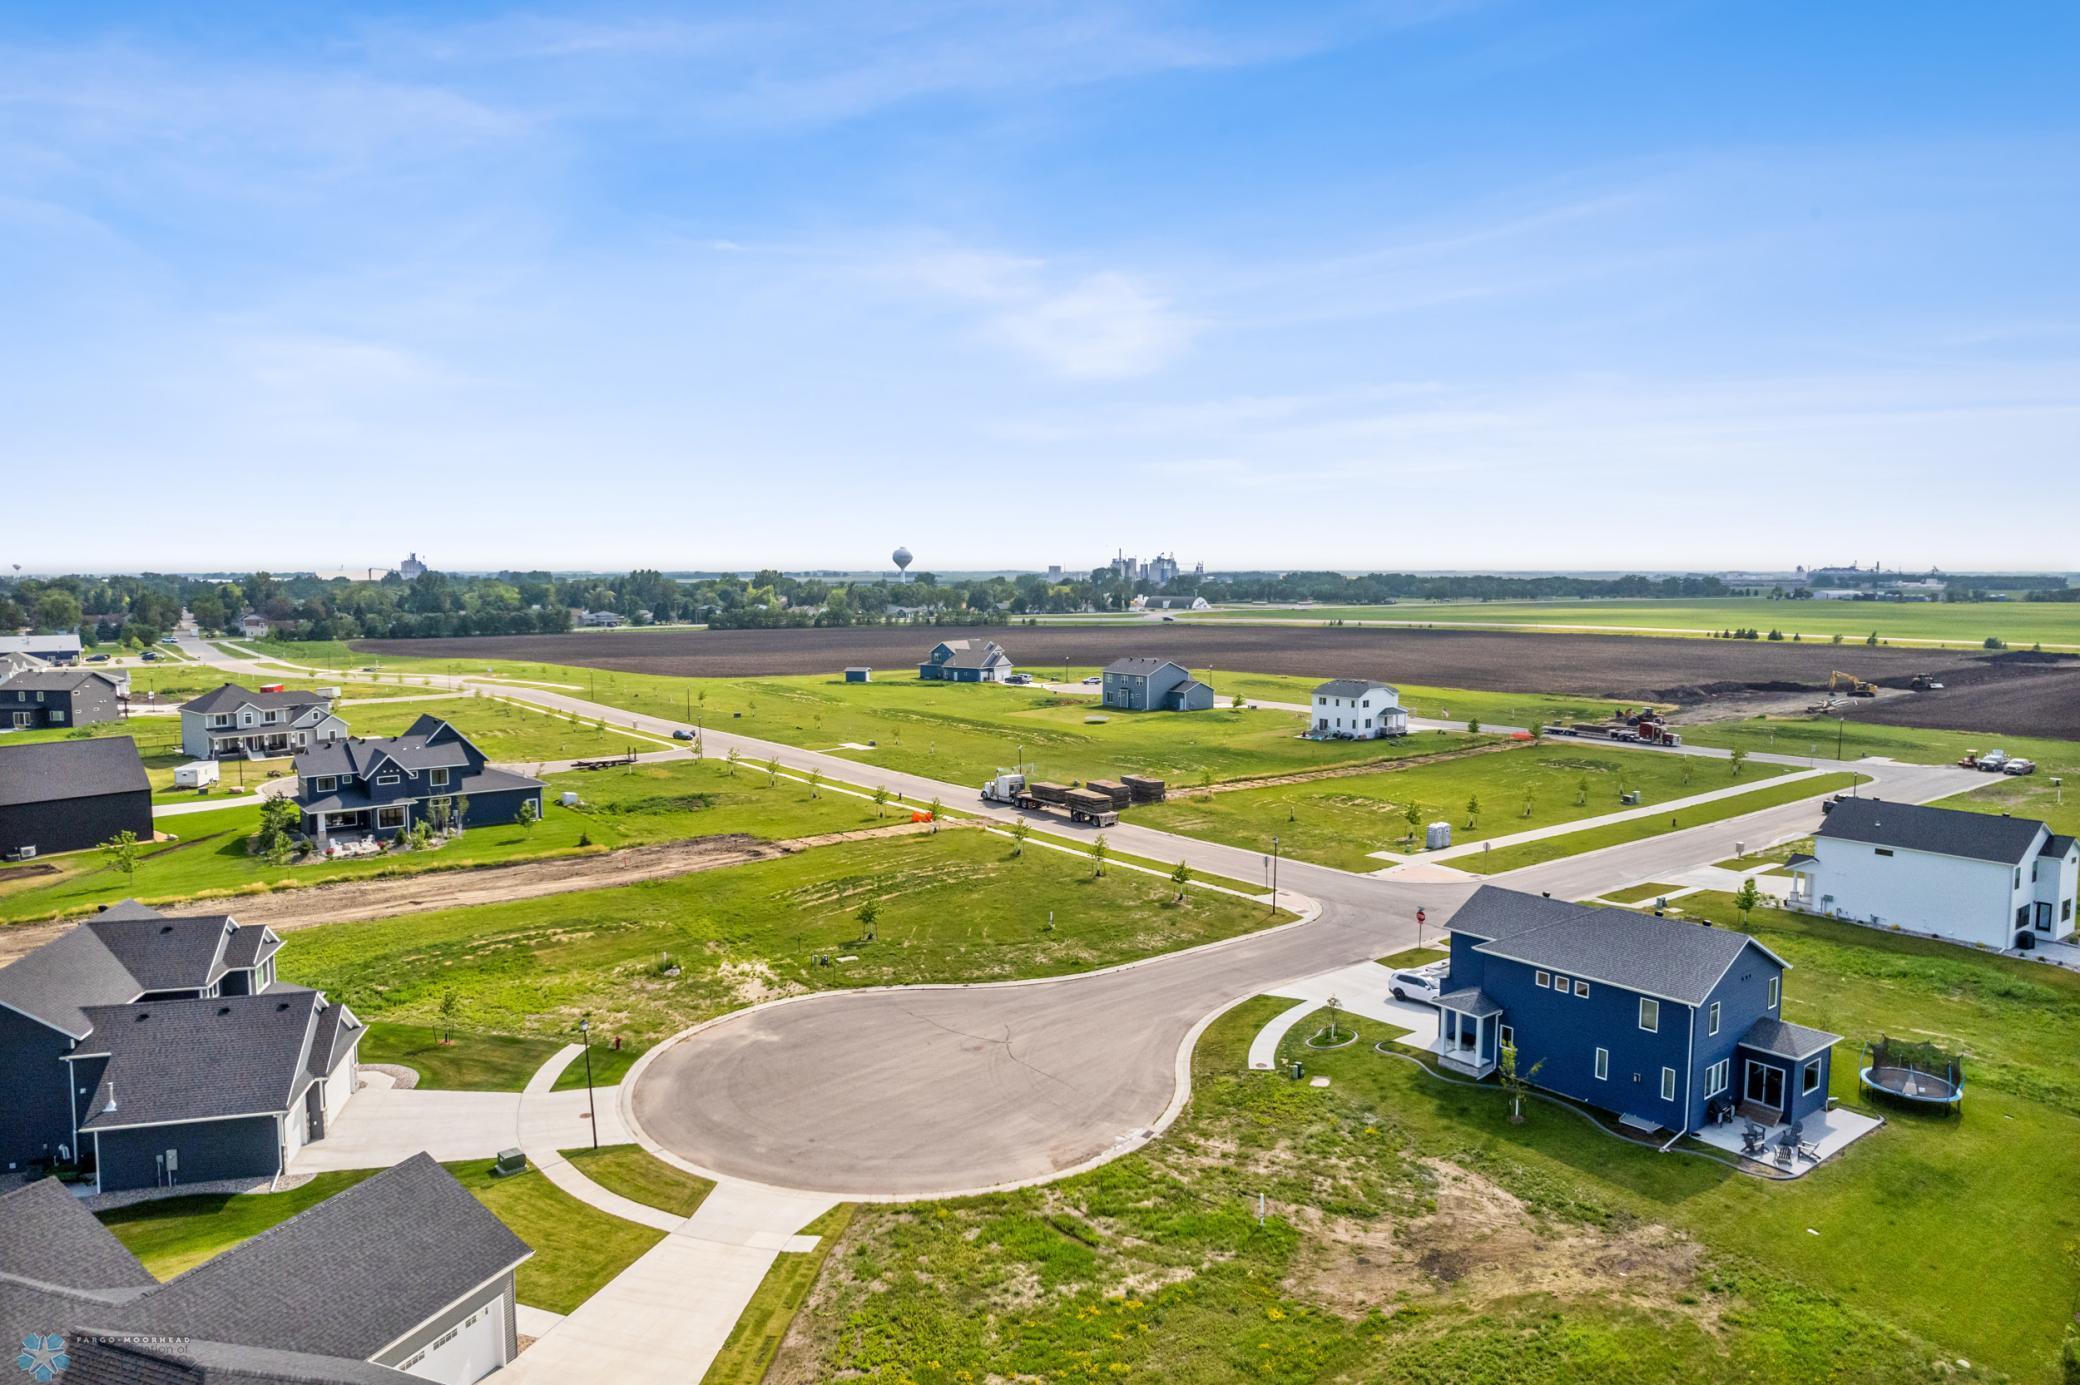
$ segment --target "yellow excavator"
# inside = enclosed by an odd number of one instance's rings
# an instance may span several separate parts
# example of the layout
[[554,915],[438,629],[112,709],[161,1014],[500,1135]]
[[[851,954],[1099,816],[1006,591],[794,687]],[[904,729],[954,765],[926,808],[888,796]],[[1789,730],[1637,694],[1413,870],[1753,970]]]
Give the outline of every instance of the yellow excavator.
[[1842,671],[1835,671],[1830,674],[1829,689],[1830,697],[1834,696],[1838,690],[1845,689],[1850,697],[1867,698],[1878,696],[1878,689],[1875,683],[1860,679],[1853,675]]

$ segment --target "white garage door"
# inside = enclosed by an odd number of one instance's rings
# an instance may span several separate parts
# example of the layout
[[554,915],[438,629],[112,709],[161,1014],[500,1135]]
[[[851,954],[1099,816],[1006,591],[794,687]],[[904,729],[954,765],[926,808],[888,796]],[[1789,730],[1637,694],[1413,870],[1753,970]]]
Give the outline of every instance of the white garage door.
[[495,1298],[455,1327],[444,1332],[415,1359],[402,1366],[411,1375],[451,1385],[471,1385],[504,1364],[505,1337],[502,1298]]

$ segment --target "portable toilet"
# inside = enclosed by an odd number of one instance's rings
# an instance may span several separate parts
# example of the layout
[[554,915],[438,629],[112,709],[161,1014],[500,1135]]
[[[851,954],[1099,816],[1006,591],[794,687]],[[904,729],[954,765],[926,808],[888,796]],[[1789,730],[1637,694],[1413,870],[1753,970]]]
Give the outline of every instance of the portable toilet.
[[851,683],[863,683],[871,681],[871,668],[862,666],[847,667],[844,671],[844,681]]
[[1429,851],[1450,847],[1452,830],[1449,821],[1437,821],[1430,823],[1426,831],[1425,846]]

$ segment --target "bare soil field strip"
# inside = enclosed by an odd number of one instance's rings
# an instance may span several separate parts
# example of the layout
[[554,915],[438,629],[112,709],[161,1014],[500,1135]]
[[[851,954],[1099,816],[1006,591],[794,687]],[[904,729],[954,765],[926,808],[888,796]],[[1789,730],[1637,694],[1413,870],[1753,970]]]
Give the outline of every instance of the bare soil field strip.
[[1222,668],[1277,674],[1360,676],[1427,685],[1700,704],[1722,697],[1824,688],[1830,670],[1842,669],[1892,689],[1904,689],[1916,673],[1932,673],[1948,685],[1943,693],[1902,695],[1856,713],[1889,722],[2061,738],[2080,737],[2080,657],[2014,653],[2002,655],[1851,645],[1706,640],[1641,636],[1361,628],[1162,626],[1129,627],[1009,626],[983,630],[913,627],[730,631],[672,631],[356,642],[355,650],[384,655],[537,661],[664,675],[730,677],[828,673],[859,663],[905,677],[937,638],[976,634],[998,639],[1021,666],[1100,666],[1126,654],[1156,654],[1217,675]]

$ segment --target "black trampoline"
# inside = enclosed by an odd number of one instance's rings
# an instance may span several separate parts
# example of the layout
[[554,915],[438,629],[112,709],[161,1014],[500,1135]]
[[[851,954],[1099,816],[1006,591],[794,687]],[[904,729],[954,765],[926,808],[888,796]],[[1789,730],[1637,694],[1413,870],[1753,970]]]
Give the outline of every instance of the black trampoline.
[[1961,1103],[1964,1086],[1961,1056],[1944,1051],[1931,1043],[1910,1043],[1883,1037],[1874,1044],[1866,1045],[1859,1079],[1864,1088],[1911,1103],[1954,1108]]

